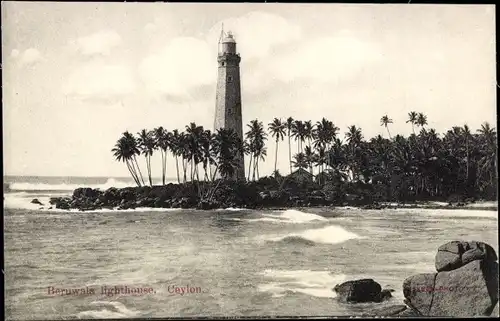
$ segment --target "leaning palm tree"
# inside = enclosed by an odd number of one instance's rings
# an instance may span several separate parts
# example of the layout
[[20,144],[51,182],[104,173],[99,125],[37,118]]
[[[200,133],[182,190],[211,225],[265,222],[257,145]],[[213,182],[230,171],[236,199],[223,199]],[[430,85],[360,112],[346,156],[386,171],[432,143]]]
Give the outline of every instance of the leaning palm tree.
[[420,126],[422,129],[426,129],[423,127],[428,124],[427,121],[427,116],[425,114],[421,113],[419,113],[417,117],[417,119],[416,124]]
[[414,127],[417,123],[418,116],[417,112],[413,111],[412,111],[408,113],[408,121],[407,119],[406,123],[411,123],[412,127],[412,131],[414,135],[415,133]]
[[137,170],[139,172],[140,178],[142,182],[142,185],[145,185],[144,179],[137,160],[136,155],[140,155],[140,151],[139,147],[138,142],[131,132],[126,131],[123,134],[124,139],[130,144],[136,147],[132,149],[135,151],[132,155],[132,157],[134,162],[132,162],[132,166],[135,166],[133,171]]
[[278,118],[274,118],[273,122],[269,123],[268,128],[271,133],[271,136],[275,138],[276,147],[275,148],[275,160],[274,173],[278,172],[277,171],[277,163],[278,149],[279,141],[284,139],[286,125]]
[[380,119],[381,125],[381,126],[385,126],[386,129],[388,133],[389,137],[389,139],[391,139],[391,135],[389,130],[388,125],[389,124],[393,123],[393,120],[391,119],[386,115],[385,115]]
[[142,186],[134,166],[133,159],[135,155],[139,153],[139,149],[137,148],[137,144],[135,139],[132,134],[127,131],[123,135],[117,142],[112,150],[113,154],[117,161],[121,161],[125,162],[130,173],[135,182],[138,186]]
[[152,184],[151,164],[151,156],[153,155],[156,144],[153,132],[143,129],[137,134],[139,135],[138,140],[139,150],[140,148],[141,152],[145,157],[147,168],[148,175],[150,186],[154,185]]

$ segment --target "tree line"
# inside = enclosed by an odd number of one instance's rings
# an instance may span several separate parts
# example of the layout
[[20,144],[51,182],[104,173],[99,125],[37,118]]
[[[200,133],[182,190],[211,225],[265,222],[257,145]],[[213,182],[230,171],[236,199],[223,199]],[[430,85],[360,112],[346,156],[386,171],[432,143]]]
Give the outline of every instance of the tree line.
[[[303,169],[316,176],[315,184],[322,185],[333,182],[337,184],[358,182],[375,185],[382,191],[384,199],[408,199],[441,198],[456,194],[495,200],[497,187],[497,132],[486,122],[474,132],[466,125],[453,127],[440,136],[434,129],[428,129],[427,115],[413,111],[408,114],[408,121],[413,133],[407,137],[401,135],[391,136],[390,125],[394,122],[386,115],[380,118],[380,124],[387,130],[387,138],[378,135],[366,141],[360,128],[354,125],[348,127],[342,138],[339,128],[332,122],[324,118],[317,122],[296,120],[291,117],[284,120],[275,118],[265,127],[262,121],[256,119],[249,122],[243,141],[231,129],[218,129],[214,133],[192,122],[181,132],[176,129],[170,132],[161,127],[149,131],[144,129],[135,136],[127,131],[122,134],[112,151],[116,159],[125,163],[137,186],[147,185],[137,159],[142,154],[146,164],[146,174],[149,185],[153,186],[152,177],[151,158],[154,153],[160,152],[162,161],[162,184],[166,184],[167,157],[175,157],[177,183],[185,183],[189,181],[202,181],[213,182],[219,177],[226,180],[234,176],[238,165],[237,156],[247,155],[249,159],[245,180],[260,180],[259,166],[267,157],[267,141],[271,140],[274,147],[274,171],[272,176],[276,178],[282,177],[278,170],[278,151],[285,138],[288,146],[288,160],[289,174],[295,169]],[[297,150],[292,150],[291,140],[297,141]]]

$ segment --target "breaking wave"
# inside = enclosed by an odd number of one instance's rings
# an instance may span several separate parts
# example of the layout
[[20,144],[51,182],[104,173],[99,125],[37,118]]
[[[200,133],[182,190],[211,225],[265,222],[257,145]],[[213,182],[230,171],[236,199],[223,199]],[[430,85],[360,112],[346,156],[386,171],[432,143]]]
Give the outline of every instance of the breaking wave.
[[316,297],[329,298],[334,298],[336,295],[332,288],[337,284],[345,281],[346,276],[342,274],[335,275],[328,271],[294,270],[266,270],[261,273],[270,282],[261,284],[258,287],[258,291],[271,293],[273,297],[281,297],[289,294],[300,293]]
[[139,316],[139,312],[134,310],[129,309],[123,304],[119,302],[115,302],[113,301],[109,302],[103,301],[95,301],[90,304],[102,307],[102,310],[94,310],[82,311],[77,314],[77,318],[96,318],[100,319],[111,318],[127,318]]
[[63,183],[57,184],[41,183],[19,182],[14,182],[9,184],[8,190],[13,191],[72,191],[78,188],[83,187],[87,187],[104,190],[113,187],[119,188],[132,187],[137,185],[132,182],[118,180],[113,178],[108,178],[106,182],[101,184],[69,184]]
[[322,216],[310,213],[307,213],[292,209],[290,209],[285,211],[278,214],[261,214],[265,217],[254,219],[246,219],[246,221],[260,222],[284,223],[290,223],[294,224],[310,222],[317,221],[328,221],[328,219]]
[[334,225],[330,225],[322,228],[310,229],[300,233],[296,233],[288,234],[283,236],[268,238],[269,241],[279,242],[294,243],[301,242],[305,244],[319,243],[328,244],[338,244],[353,239],[359,239],[363,238],[354,233],[350,232],[339,226]]

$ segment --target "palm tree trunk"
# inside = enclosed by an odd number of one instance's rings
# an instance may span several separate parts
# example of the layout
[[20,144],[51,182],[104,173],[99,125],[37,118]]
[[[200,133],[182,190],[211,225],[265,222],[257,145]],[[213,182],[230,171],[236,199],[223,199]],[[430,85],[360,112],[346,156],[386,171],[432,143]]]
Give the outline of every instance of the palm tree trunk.
[[276,139],[276,144],[275,155],[275,159],[274,174],[276,174],[277,168],[277,163],[278,147],[278,139]]
[[182,162],[183,168],[183,182],[186,183],[187,179],[187,159],[183,158]]
[[388,126],[386,126],[387,132],[388,130],[389,139],[391,139],[392,138],[389,130]]
[[258,163],[258,159],[254,156],[256,155],[253,156],[254,162],[253,171],[252,178],[255,182],[256,172],[256,164]]
[[165,183],[165,160],[164,151],[162,150],[160,150],[162,162],[162,184],[164,187]]
[[134,173],[127,159],[125,162],[129,171],[135,182],[139,187],[140,185],[140,183],[134,174]]
[[250,157],[248,171],[248,181],[250,181],[251,173],[251,168],[252,160],[253,158],[251,154]]
[[148,165],[148,175],[150,186],[153,186],[152,181],[151,160],[151,156],[149,156],[151,155],[147,156],[146,160]]
[[140,169],[139,164],[138,164],[136,156],[134,154],[134,160],[137,167],[138,171],[140,175],[141,180],[143,185],[145,185],[145,184],[142,173]]
[[291,150],[291,146],[290,131],[288,131],[288,137],[289,153],[289,161],[290,171],[290,175],[292,172],[292,165]]
[[177,176],[178,184],[180,184],[179,166],[178,161],[178,157],[179,156],[175,155],[176,164],[176,168]]
[[258,161],[257,164],[257,180],[261,179],[260,178],[259,169],[259,165],[258,167],[259,163]]

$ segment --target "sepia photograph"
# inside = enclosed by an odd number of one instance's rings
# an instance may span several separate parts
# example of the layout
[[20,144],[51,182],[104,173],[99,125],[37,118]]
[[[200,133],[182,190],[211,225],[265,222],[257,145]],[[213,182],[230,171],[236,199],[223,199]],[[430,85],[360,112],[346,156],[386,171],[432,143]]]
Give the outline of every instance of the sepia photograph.
[[499,317],[497,104],[495,6],[486,4],[264,3],[59,2],[1,1],[2,55],[4,292],[6,320],[187,319],[308,317],[312,318],[359,317],[372,318]]

